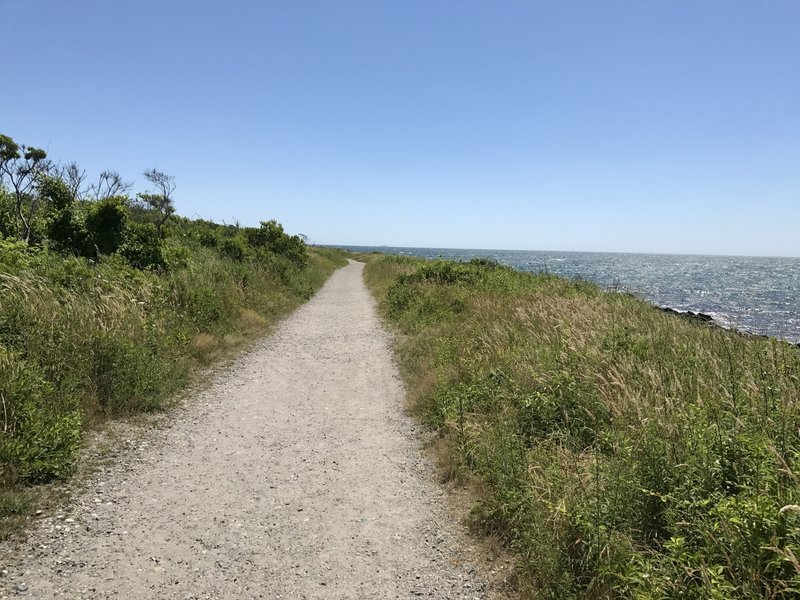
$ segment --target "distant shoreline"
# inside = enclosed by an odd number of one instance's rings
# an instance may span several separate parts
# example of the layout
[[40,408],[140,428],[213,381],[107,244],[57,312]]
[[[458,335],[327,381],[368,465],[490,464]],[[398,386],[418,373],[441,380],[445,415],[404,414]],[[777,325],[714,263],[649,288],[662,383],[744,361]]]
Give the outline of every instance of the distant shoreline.
[[491,248],[430,247],[424,246],[371,246],[328,244],[311,244],[321,247],[359,252],[371,249],[377,252],[392,253],[397,252],[385,252],[391,250],[412,251],[411,255],[416,256],[418,251],[473,252],[498,253],[531,253],[554,254],[586,254],[632,256],[679,257],[752,259],[773,259],[800,260],[800,256],[778,255],[732,254],[723,254],[680,252],[643,252],[621,251],[577,250],[534,250]]
[[583,279],[594,283],[605,289],[628,292],[660,308],[668,307],[680,313],[690,312],[709,315],[719,327],[734,329],[749,335],[763,335],[796,344],[800,343],[800,258],[736,257],[611,253],[555,252],[393,247],[335,246],[351,252],[375,252],[433,259],[440,258],[463,261],[479,258],[488,258],[522,272],[548,272],[572,279]]

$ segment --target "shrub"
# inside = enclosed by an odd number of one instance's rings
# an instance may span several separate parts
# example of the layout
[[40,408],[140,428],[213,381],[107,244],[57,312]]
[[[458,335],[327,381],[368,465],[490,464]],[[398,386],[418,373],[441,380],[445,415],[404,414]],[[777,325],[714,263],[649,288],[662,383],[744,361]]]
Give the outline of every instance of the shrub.
[[131,265],[140,269],[161,269],[165,267],[166,263],[163,250],[163,240],[153,224],[130,222],[127,228],[124,242],[120,248],[120,252]]
[[41,249],[14,238],[6,238],[0,237],[0,272],[13,273],[17,273],[22,270],[33,268],[41,263]]
[[219,251],[221,256],[237,261],[242,261],[246,254],[246,249],[240,238],[236,237],[224,239],[219,246]]
[[86,255],[91,248],[83,219],[76,209],[74,195],[62,179],[51,177],[44,177],[39,185],[39,192],[42,198],[49,206],[49,212],[46,218],[45,232],[51,246],[58,251],[79,255]]
[[122,197],[114,197],[92,203],[89,207],[85,221],[85,227],[89,244],[96,249],[98,254],[110,254],[115,252],[126,242],[126,223],[127,219],[126,198]]
[[209,229],[204,229],[199,232],[198,237],[198,241],[201,246],[211,248],[216,248],[219,244],[219,238],[213,230]]
[[0,399],[2,403],[3,435],[0,439],[0,468],[4,482],[22,481],[28,483],[40,483],[68,475],[74,465],[81,432],[82,416],[74,402],[68,399],[53,399],[54,391],[41,370],[34,364],[0,346]]
[[14,237],[17,229],[16,222],[16,217],[14,209],[14,203],[12,195],[5,190],[0,184],[0,238],[5,237]]
[[305,266],[307,259],[307,250],[306,245],[298,235],[290,236],[286,234],[281,224],[274,220],[262,222],[260,228],[245,228],[245,236],[251,248],[262,248],[287,259],[299,266]]

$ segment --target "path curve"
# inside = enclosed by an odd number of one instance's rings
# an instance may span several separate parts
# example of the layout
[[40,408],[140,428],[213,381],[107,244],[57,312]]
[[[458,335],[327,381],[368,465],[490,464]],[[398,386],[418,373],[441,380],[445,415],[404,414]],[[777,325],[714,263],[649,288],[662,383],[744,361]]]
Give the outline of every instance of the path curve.
[[415,424],[403,413],[403,389],[391,357],[389,341],[362,280],[363,264],[353,262],[336,272],[319,293],[203,392],[188,401],[169,428],[148,434],[110,468],[93,475],[63,511],[37,519],[2,583],[3,595],[81,598],[484,598],[488,588],[465,558],[464,538],[445,509],[443,494],[422,454]]

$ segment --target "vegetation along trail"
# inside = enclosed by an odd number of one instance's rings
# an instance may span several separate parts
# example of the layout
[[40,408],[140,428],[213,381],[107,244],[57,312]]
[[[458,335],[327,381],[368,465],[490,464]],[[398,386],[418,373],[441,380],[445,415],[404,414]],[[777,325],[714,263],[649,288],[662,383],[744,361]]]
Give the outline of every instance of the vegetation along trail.
[[361,280],[363,264],[354,262],[336,272],[319,293],[181,410],[167,434],[148,434],[130,454],[90,479],[65,510],[40,516],[4,577],[2,594],[39,597],[124,598],[484,598],[489,591],[468,560],[463,539],[444,508],[442,493],[420,452],[414,423],[402,412],[403,392],[373,301]]

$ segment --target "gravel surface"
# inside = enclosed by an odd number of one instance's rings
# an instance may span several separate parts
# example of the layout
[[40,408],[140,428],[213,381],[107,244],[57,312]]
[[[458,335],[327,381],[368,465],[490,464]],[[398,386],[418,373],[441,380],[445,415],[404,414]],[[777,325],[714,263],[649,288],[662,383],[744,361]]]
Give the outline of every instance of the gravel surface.
[[353,262],[336,272],[320,292],[215,381],[176,411],[168,427],[155,429],[126,444],[111,463],[80,483],[69,504],[53,513],[36,516],[26,541],[10,542],[2,550],[9,556],[0,581],[0,597],[138,598],[490,598],[491,586],[475,569],[480,560],[446,506],[446,498],[421,450],[420,432],[403,410],[403,389],[372,300],[361,279],[363,264]]

